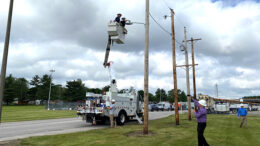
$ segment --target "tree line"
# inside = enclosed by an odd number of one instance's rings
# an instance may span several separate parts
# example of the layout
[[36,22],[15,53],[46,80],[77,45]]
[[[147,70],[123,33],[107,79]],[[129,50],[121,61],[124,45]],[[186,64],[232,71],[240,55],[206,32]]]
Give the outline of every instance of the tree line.
[[[41,101],[48,100],[49,95],[50,83],[51,83],[51,100],[59,100],[72,102],[75,101],[84,100],[85,98],[86,92],[91,92],[97,94],[101,94],[105,91],[109,91],[109,86],[106,86],[101,89],[99,88],[89,88],[85,86],[81,79],[71,81],[67,81],[65,87],[60,84],[55,84],[51,82],[51,76],[46,74],[42,76],[35,75],[32,79],[28,81],[27,79],[23,78],[19,78],[13,77],[11,73],[10,75],[6,77],[5,81],[4,98],[4,102],[8,105],[13,103],[13,101],[17,100],[19,104],[26,104],[30,101],[41,100]],[[149,101],[154,102],[165,101],[174,102],[174,98],[173,89],[167,92],[163,89],[158,88],[155,93],[156,94],[149,93]],[[182,91],[178,89],[178,95],[179,101],[187,101],[186,94]],[[138,93],[143,97],[144,91],[139,89]],[[121,94],[124,90],[120,90]]]
[[[154,95],[151,93],[149,93],[149,102],[157,103],[161,101],[169,101],[171,103],[175,102],[174,101],[175,96],[174,95],[174,89],[172,89],[167,92],[166,91],[166,90],[158,88],[155,93],[155,95]],[[178,102],[185,102],[187,101],[187,97],[184,91],[183,91],[179,89],[177,90],[178,96]],[[139,90],[138,92],[143,98],[144,96],[144,92],[143,90]]]
[[260,99],[260,96],[246,96],[244,97],[242,98],[244,99]]

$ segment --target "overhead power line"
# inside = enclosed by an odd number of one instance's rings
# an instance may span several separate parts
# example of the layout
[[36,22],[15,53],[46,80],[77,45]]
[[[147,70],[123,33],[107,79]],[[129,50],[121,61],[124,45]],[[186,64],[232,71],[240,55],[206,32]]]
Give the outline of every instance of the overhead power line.
[[[172,34],[168,31],[157,21],[156,20],[149,11],[149,14],[153,21],[165,32],[171,36]],[[183,44],[179,42],[179,41],[175,39],[175,40],[181,47]]]
[[149,14],[155,23],[165,32],[170,35],[171,35],[171,33],[161,26],[155,19],[151,14],[149,11]]
[[168,7],[170,9],[171,9],[168,5],[165,0],[163,0],[163,1],[167,8]]

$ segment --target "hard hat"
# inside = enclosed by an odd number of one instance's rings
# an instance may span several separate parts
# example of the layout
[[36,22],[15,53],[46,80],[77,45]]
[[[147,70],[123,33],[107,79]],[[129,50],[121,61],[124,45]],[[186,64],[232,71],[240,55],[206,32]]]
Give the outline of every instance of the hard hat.
[[240,103],[240,107],[243,107],[245,105],[241,104]]
[[203,106],[207,106],[207,105],[205,100],[201,100],[200,99],[199,104]]
[[115,99],[112,99],[112,102],[115,102]]

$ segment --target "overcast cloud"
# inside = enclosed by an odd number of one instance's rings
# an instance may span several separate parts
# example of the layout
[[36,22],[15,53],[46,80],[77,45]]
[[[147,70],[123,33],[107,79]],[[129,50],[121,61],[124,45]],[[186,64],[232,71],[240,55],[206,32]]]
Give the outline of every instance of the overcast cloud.
[[[107,23],[115,17],[118,12],[131,21],[144,23],[145,1],[134,0],[45,0],[15,0],[8,63],[7,74],[12,74],[16,77],[25,77],[30,80],[35,75],[49,74],[51,68],[55,68],[54,83],[65,85],[66,81],[81,78],[88,87],[101,88],[108,84],[108,71],[102,67],[107,40]],[[195,43],[195,58],[198,65],[196,69],[197,92],[214,96],[216,95],[215,85],[217,82],[219,89],[219,96],[225,98],[238,98],[247,95],[260,95],[260,48],[260,2],[251,0],[240,0],[236,1],[230,0],[191,0],[187,1],[179,0],[150,0],[150,13],[167,31],[171,31],[170,18],[164,19],[163,15],[170,15],[169,6],[175,10],[175,26],[176,40],[181,43],[183,39],[183,29],[186,25],[188,38],[202,38],[202,40]],[[134,86],[139,89],[143,89],[144,47],[144,24],[135,24],[127,27],[128,31],[124,45],[114,44],[111,49],[109,60],[114,62],[112,66],[113,74],[118,79],[118,85],[120,89]],[[173,88],[171,52],[171,36],[163,30],[150,18],[150,92],[154,92],[158,88],[169,90]],[[3,50],[9,0],[0,0],[0,53]],[[177,68],[178,88],[186,92],[185,69]],[[180,44],[176,42],[177,64],[184,64],[184,54],[179,49]],[[188,44],[190,62],[191,64],[190,44]],[[190,70],[190,78],[192,75],[192,70]],[[190,80],[192,90],[192,78]]]

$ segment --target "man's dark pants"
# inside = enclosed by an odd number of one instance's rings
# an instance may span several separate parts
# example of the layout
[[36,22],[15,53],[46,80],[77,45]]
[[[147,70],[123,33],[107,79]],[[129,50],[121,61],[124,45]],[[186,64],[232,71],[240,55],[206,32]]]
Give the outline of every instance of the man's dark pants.
[[206,123],[198,123],[197,129],[198,137],[198,146],[209,146],[209,145],[206,140],[203,134],[206,127]]

